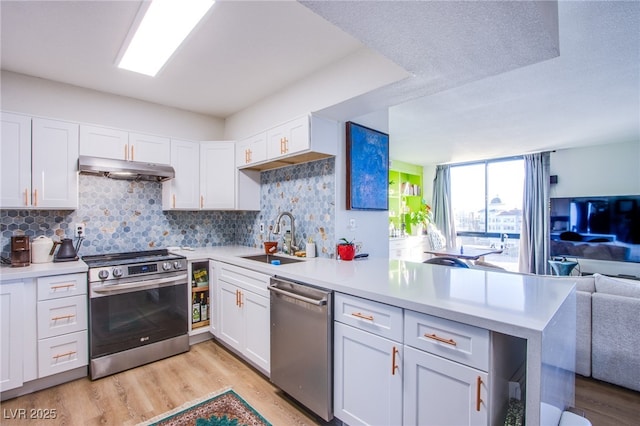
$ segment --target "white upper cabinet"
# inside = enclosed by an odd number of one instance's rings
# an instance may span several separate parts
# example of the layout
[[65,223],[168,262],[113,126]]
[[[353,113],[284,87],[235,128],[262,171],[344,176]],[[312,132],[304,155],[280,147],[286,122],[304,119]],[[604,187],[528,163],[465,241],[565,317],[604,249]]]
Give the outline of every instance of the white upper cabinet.
[[1,138],[0,165],[1,169],[0,196],[0,205],[4,208],[24,208],[31,207],[31,117],[7,113],[1,113]]
[[77,170],[78,148],[78,124],[33,118],[32,126],[32,182],[34,196],[32,206],[36,208],[69,208],[76,209],[78,204],[78,175]]
[[174,168],[176,175],[174,179],[163,182],[163,210],[260,210],[260,177],[258,172],[238,170],[235,165],[236,145],[234,141],[207,141],[203,142],[183,141],[173,139],[171,143],[171,164]]
[[235,142],[231,141],[222,141],[220,142],[201,142],[200,147],[200,199],[201,208],[206,209],[235,209],[236,168],[235,165]]
[[130,154],[128,160],[133,161],[139,161],[158,164],[170,164],[170,139],[165,137],[135,133],[129,133],[129,150]]
[[80,155],[131,161],[138,161],[159,164],[170,164],[170,139],[165,137],[129,132],[122,130],[96,126],[80,125]]
[[317,160],[336,155],[339,137],[339,127],[337,122],[313,115],[304,115],[269,129],[262,133],[243,140],[238,144],[236,161],[237,167],[242,169],[265,170]]
[[303,116],[283,124],[267,131],[267,157],[270,159],[291,155],[309,149],[310,145],[309,116]]
[[78,202],[78,183],[77,170],[78,148],[78,125],[73,123],[35,118],[13,114],[2,113],[2,208],[55,209],[76,209]]
[[80,155],[92,156],[101,158],[120,159],[125,159],[128,154],[128,132],[121,130],[94,126],[80,125]]
[[176,178],[163,182],[163,190],[162,201],[164,210],[196,210],[200,209],[200,196],[199,183],[200,177],[199,160],[200,146],[198,142],[172,139],[171,142],[171,164],[174,168]]
[[239,167],[243,167],[258,163],[264,162],[267,158],[267,132],[263,132],[248,138],[238,141],[236,149],[236,165]]

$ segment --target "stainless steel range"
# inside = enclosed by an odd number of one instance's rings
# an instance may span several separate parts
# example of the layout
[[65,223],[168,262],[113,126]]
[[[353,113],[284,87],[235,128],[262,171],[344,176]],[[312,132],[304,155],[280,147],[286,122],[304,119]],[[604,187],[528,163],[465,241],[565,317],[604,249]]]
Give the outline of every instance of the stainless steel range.
[[188,327],[189,310],[188,305],[188,279],[186,259],[182,256],[171,254],[166,250],[154,250],[103,255],[83,256],[82,260],[90,267],[88,272],[90,292],[89,308],[90,334],[90,369],[91,379],[96,379],[189,350]]

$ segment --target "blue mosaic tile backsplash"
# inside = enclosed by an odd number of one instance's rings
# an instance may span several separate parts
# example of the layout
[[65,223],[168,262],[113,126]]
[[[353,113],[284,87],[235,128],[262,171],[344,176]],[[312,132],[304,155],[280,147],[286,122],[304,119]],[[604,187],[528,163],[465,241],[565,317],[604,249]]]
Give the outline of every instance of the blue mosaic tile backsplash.
[[[152,182],[133,182],[81,175],[79,179],[79,208],[74,211],[30,210],[0,210],[0,241],[3,257],[9,257],[11,236],[23,234],[33,237],[43,235],[54,238],[73,238],[73,228],[76,222],[84,222],[87,238],[83,241],[79,255],[86,255],[145,250],[175,246],[206,247],[235,244],[261,248],[264,239],[268,238],[268,226],[273,224],[280,211],[290,211],[296,218],[296,237],[300,242],[311,238],[316,242],[318,255],[328,257],[334,252],[334,195],[335,187],[334,158],[263,172],[261,176],[261,212],[209,211],[162,211],[161,184]],[[259,232],[260,222],[265,224],[265,235]],[[285,230],[289,227],[288,219],[284,219]]]

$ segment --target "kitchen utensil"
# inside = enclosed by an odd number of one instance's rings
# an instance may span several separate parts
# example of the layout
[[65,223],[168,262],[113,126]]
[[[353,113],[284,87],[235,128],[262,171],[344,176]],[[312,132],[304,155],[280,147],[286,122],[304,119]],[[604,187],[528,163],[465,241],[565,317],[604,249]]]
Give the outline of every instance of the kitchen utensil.
[[59,262],[79,260],[78,259],[77,253],[73,245],[73,241],[69,238],[65,238],[59,243],[60,247],[54,257],[54,262]]
[[30,251],[30,243],[29,236],[11,236],[11,265],[14,267],[20,267],[29,266],[31,258]]
[[54,243],[52,239],[45,236],[40,236],[31,241],[31,259],[32,263],[47,263],[53,261],[53,253]]

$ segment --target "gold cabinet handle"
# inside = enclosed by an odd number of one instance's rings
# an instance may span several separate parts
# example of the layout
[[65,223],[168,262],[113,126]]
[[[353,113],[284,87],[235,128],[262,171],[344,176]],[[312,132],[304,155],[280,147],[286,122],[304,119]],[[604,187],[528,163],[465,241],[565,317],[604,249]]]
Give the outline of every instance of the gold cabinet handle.
[[394,346],[393,345],[392,360],[392,375],[395,375],[396,370],[400,368],[399,367],[396,363],[396,355],[399,354],[399,350]]
[[236,290],[236,306],[239,306],[239,290]]
[[359,312],[355,312],[350,315],[366,320],[371,321],[373,321],[374,319],[373,315],[365,315]]
[[287,145],[288,141],[286,137],[284,137],[280,139],[280,148],[281,154],[286,154],[288,151],[288,147]]
[[77,315],[73,314],[68,314],[70,315],[64,315],[51,318],[52,321],[56,321],[64,319],[70,319],[75,317]]
[[65,284],[50,286],[51,290],[56,290],[58,289],[74,287],[75,286],[75,282],[74,284]]
[[450,339],[446,339],[436,335],[435,333],[431,334],[426,334],[425,332],[424,337],[438,341],[444,343],[454,346],[458,345],[457,344],[456,340]]
[[131,149],[131,161],[135,161],[134,158],[134,147],[132,144]]
[[176,206],[176,196],[174,193],[172,196],[172,208],[175,208]]
[[28,196],[29,192],[28,188],[25,188],[24,195],[24,205],[27,206],[29,205],[28,200]]
[[128,160],[128,146],[126,143],[124,146],[124,159],[127,160]]
[[34,191],[34,195],[33,206],[37,206],[38,204],[38,191],[36,188]]
[[54,359],[57,361],[59,358],[64,357],[69,357],[77,353],[76,351],[70,351],[65,353],[59,354],[57,354],[52,357]]
[[251,162],[252,160],[252,153],[251,149],[246,149],[245,152],[245,164],[247,164]]
[[481,404],[483,401],[481,398],[481,390],[482,380],[480,376],[478,376],[477,379],[477,390],[476,407],[476,411],[480,412]]
[[200,197],[200,208],[203,208],[204,204],[204,198],[202,194]]
[[240,290],[239,293],[239,307],[242,308],[243,304],[244,304],[242,300],[243,296],[243,294]]

